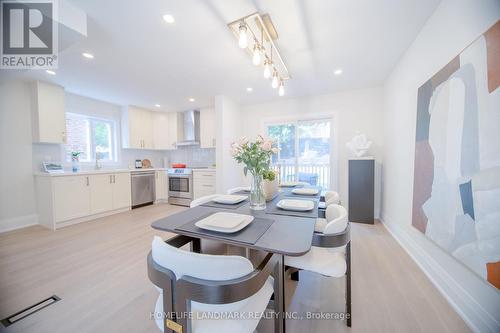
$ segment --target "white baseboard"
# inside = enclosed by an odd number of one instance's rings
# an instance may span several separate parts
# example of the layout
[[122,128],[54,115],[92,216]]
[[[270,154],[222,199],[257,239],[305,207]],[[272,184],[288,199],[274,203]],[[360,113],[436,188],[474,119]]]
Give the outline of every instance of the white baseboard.
[[32,214],[28,215],[22,216],[0,220],[0,233],[2,233],[30,226],[39,224],[38,223],[38,216],[35,214]]
[[381,218],[379,219],[393,237],[409,255],[458,314],[474,332],[500,332],[500,326],[493,316],[480,305],[461,285],[454,277],[450,275],[442,265],[438,262],[421,246],[400,226],[390,223]]

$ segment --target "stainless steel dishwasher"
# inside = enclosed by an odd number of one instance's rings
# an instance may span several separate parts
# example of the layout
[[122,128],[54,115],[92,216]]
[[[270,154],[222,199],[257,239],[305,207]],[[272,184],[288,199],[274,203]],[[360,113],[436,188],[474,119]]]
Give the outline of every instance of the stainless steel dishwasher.
[[132,208],[136,208],[142,206],[154,203],[155,199],[155,171],[133,171],[131,175]]

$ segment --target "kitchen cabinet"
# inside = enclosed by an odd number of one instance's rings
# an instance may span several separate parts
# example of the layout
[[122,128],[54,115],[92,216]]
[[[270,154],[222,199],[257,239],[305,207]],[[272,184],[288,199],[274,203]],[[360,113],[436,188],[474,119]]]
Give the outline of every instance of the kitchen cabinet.
[[123,148],[146,149],[166,150],[175,149],[182,126],[179,122],[180,117],[174,112],[167,113],[163,112],[154,112],[129,106],[122,109],[121,123],[122,129],[122,142]]
[[53,207],[54,211],[54,218],[56,223],[85,216],[90,214],[89,178],[86,176],[68,176],[66,177],[60,177],[54,178],[53,183],[54,203]]
[[200,148],[215,148],[216,144],[216,131],[215,110],[213,109],[200,109]]
[[122,129],[122,142],[123,148],[148,149],[154,149],[153,138],[153,119],[151,111],[146,110],[130,106],[123,108],[121,121]]
[[90,214],[97,214],[103,212],[108,211],[113,209],[113,182],[112,184],[113,175],[109,174],[98,174],[89,176],[90,190]]
[[32,85],[32,136],[33,143],[54,143],[59,144],[66,143],[66,130],[65,107],[65,92],[63,87],[38,81]]
[[129,173],[118,173],[113,175],[113,209],[127,208],[131,206],[131,178]]
[[216,194],[216,182],[215,173],[216,175],[215,169],[193,169],[193,195],[195,200],[196,199],[207,195]]
[[83,175],[40,175],[36,177],[36,191],[39,220],[40,224],[52,229],[116,213],[131,208],[131,181],[129,172],[99,173]]
[[159,202],[168,201],[168,176],[166,171],[164,170],[160,170],[155,172],[155,202]]

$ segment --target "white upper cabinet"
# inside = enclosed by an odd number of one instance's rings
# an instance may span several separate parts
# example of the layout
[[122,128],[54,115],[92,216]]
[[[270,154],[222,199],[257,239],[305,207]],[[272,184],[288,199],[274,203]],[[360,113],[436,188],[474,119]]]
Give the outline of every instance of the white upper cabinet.
[[200,148],[215,148],[216,140],[216,131],[215,110],[213,109],[200,109]]
[[33,142],[40,143],[55,143],[59,144],[66,143],[66,130],[65,107],[65,93],[63,87],[38,81],[33,84],[32,105],[32,124]]
[[122,128],[122,142],[123,148],[148,149],[156,149],[160,150],[175,149],[175,145],[178,137],[178,120],[177,113],[170,113],[150,111],[131,106],[123,107],[121,120]]
[[154,149],[153,138],[153,118],[151,112],[146,110],[130,106],[127,106],[122,111],[122,119],[121,123],[122,127],[122,142],[123,148],[150,149]]

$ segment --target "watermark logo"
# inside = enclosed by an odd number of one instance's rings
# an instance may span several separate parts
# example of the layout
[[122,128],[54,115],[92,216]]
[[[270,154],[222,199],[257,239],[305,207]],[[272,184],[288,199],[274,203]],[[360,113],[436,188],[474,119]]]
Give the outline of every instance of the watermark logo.
[[58,38],[57,19],[57,0],[26,0],[22,1],[8,0],[0,0],[0,17],[2,22],[0,26],[1,32],[1,57],[0,68],[5,69],[57,69]]

